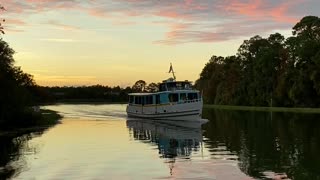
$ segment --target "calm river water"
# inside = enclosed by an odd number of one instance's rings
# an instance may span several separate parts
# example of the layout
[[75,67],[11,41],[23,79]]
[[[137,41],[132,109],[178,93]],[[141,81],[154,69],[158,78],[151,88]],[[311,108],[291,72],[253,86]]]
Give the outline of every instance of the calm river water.
[[59,124],[45,130],[22,135],[18,137],[0,136],[0,179],[224,179],[306,179],[311,180],[320,178],[320,115],[310,114],[280,113],[213,110],[204,110],[203,118],[209,119],[194,123],[162,121],[126,120],[125,105],[56,105],[44,107],[60,112],[64,117]]

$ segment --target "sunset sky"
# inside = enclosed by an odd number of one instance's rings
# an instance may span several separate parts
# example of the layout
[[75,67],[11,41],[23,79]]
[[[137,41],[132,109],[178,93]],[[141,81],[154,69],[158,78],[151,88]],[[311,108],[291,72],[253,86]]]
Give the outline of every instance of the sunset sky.
[[205,64],[213,54],[225,56],[235,54],[239,46],[244,40],[258,34],[264,37],[271,33],[279,32],[286,36],[291,35],[291,28],[303,17],[307,15],[320,16],[320,0],[314,0],[159,0],[18,0],[4,0],[0,2],[7,10],[0,13],[1,17],[6,19],[4,25],[6,34],[2,36],[16,52],[15,58],[17,66],[21,66],[24,71],[33,75],[38,85],[91,85],[98,84],[114,86],[119,85],[123,87],[132,85],[136,80],[143,79],[148,83],[153,82],[158,82],[169,77],[168,71],[170,62],[172,62],[178,79],[195,81]]

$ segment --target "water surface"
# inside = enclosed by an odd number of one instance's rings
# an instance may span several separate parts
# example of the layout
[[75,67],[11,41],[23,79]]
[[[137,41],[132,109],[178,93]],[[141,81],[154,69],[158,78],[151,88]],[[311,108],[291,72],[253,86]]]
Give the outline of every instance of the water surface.
[[202,121],[193,123],[165,121],[133,120],[128,121],[125,112],[125,105],[55,105],[44,107],[61,112],[64,117],[59,124],[45,130],[15,137],[0,137],[0,179],[12,178],[17,179],[278,179],[320,179],[320,159],[318,153],[320,149],[319,115],[310,114],[278,113],[214,110],[204,110],[204,116],[209,122]]

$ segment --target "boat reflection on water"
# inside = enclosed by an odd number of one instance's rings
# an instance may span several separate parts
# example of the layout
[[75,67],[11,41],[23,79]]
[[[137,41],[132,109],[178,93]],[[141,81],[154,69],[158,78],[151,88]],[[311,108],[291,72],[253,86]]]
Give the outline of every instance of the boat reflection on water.
[[160,158],[165,158],[170,168],[170,173],[172,176],[172,172],[176,158],[181,159],[189,159],[193,152],[199,151],[202,147],[202,131],[201,126],[209,120],[201,119],[194,121],[178,121],[162,120],[140,119],[127,119],[127,126],[130,130],[130,134],[134,139],[142,142],[146,142],[157,145],[159,150]]

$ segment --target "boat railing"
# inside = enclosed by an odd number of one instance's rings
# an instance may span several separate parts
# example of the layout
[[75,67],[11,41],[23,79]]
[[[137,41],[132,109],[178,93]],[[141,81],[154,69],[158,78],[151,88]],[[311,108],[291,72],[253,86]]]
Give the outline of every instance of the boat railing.
[[[202,100],[202,98],[197,98],[199,99],[194,99],[190,100],[186,99],[187,100],[181,100],[178,102],[170,102],[169,104],[173,105],[174,104],[183,104],[190,103],[201,102]],[[140,104],[128,103],[130,105],[139,105],[143,106],[148,105],[162,105],[160,104],[142,104],[144,105]]]
[[181,90],[192,90],[192,88],[188,87],[190,88],[180,87],[171,87],[167,88],[168,91],[172,91]]
[[179,101],[178,104],[191,103],[197,102],[201,102],[202,100],[202,98],[198,98],[198,99],[187,100],[189,99]]

